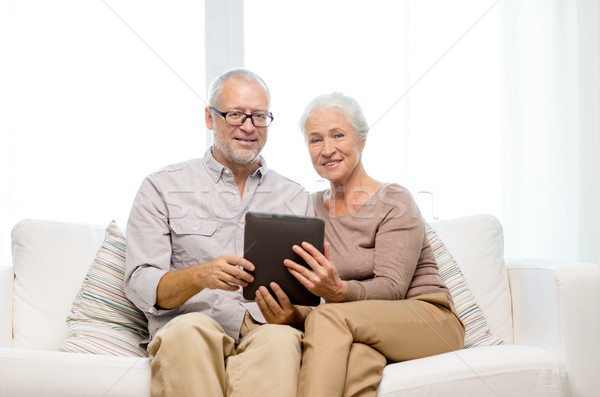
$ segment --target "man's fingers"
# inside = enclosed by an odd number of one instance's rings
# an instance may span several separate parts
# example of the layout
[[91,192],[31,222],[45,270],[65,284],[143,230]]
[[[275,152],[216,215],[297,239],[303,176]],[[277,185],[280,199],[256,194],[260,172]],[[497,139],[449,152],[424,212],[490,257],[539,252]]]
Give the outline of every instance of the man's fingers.
[[220,276],[220,280],[228,284],[232,284],[236,286],[239,286],[246,287],[251,280],[247,281],[245,281],[245,280],[230,274],[224,273],[223,274],[221,278]]
[[255,270],[255,266],[251,262],[244,258],[239,256],[226,254],[221,256],[226,262],[230,264],[235,266],[239,266],[249,271],[253,271]]
[[283,290],[277,283],[271,281],[270,286],[271,288],[275,294],[279,302],[279,306],[285,310],[285,309],[289,309],[293,306],[287,295]]
[[256,290],[255,295],[256,299],[255,299],[257,304],[261,310],[261,311],[265,317],[272,315],[272,313],[261,292],[260,288]]
[[242,269],[236,266],[229,266],[227,270],[227,273],[236,278],[244,281],[246,284],[253,281],[254,277],[253,276]]
[[266,287],[262,286],[258,288],[265,302],[274,314],[282,310],[280,305],[271,294]]
[[231,285],[231,284],[218,279],[215,280],[210,284],[208,288],[211,289],[218,289],[230,291],[236,291],[239,287],[239,285]]
[[[230,275],[246,282],[247,283],[252,282],[254,279],[252,275],[246,272],[246,269],[250,271],[254,270],[254,265],[245,259],[234,255],[222,255],[214,261],[215,269],[219,269],[224,274]],[[239,285],[246,286],[230,279],[218,276],[228,282],[232,282]]]

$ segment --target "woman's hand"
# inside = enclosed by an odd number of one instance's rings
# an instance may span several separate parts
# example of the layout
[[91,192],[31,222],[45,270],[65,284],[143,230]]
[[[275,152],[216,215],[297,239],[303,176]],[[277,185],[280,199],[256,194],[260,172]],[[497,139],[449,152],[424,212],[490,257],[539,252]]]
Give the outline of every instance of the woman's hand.
[[293,245],[293,250],[308,263],[311,269],[309,269],[289,259],[284,260],[284,265],[287,266],[290,273],[312,293],[323,298],[328,302],[339,302],[343,301],[347,294],[348,287],[347,283],[341,280],[331,259],[329,251],[330,247],[329,243],[324,244],[324,255],[309,243],[303,241],[302,246]]
[[272,296],[266,287],[260,286],[256,293],[256,302],[263,315],[268,323],[277,324],[284,324],[291,325],[299,329],[303,329],[305,318],[312,309],[306,306],[299,306],[293,305],[285,293],[277,283],[271,281],[270,286],[277,298],[277,300]]

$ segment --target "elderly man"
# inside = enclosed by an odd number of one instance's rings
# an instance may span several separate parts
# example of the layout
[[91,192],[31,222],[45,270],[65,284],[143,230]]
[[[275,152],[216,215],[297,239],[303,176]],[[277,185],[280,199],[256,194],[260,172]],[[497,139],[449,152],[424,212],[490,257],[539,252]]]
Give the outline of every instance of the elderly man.
[[279,300],[260,292],[255,302],[243,299],[241,288],[251,281],[254,265],[243,258],[243,236],[244,216],[248,210],[296,215],[313,215],[313,209],[309,195],[302,187],[269,169],[260,153],[266,142],[268,129],[273,117],[270,111],[270,94],[267,86],[259,76],[245,69],[234,69],[219,76],[211,86],[205,114],[206,125],[214,134],[214,143],[202,158],[168,166],[150,175],[143,181],[132,207],[127,227],[126,289],[128,297],[148,316],[150,339],[148,351],[152,359],[152,396],[222,396],[226,395],[295,396],[301,355],[301,327],[310,308],[292,305],[280,289],[274,288]]

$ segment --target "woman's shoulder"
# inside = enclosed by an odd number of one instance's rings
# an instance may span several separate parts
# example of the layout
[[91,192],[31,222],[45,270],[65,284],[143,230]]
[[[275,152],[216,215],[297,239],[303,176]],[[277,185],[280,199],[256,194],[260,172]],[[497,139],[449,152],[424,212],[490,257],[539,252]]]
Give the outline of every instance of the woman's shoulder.
[[404,187],[396,183],[383,183],[382,185],[376,194],[379,199],[386,202],[392,201],[393,202],[409,202],[414,201],[413,197],[410,191]]
[[417,216],[419,212],[416,202],[408,189],[396,183],[384,183],[376,194],[379,207],[379,211],[384,211],[390,216],[400,216],[405,214],[409,214],[413,216]]

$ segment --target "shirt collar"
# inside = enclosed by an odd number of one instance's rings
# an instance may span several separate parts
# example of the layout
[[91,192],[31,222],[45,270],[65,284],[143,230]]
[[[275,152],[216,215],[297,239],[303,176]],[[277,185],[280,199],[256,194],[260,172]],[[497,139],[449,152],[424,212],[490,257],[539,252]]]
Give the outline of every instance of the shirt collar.
[[[209,147],[204,156],[202,160],[205,165],[208,172],[212,179],[216,182],[221,178],[223,173],[227,170],[231,171],[226,167],[217,161],[212,154],[212,147]],[[259,184],[263,182],[269,169],[268,168],[265,160],[261,155],[259,159],[261,166],[250,176],[259,178]]]

